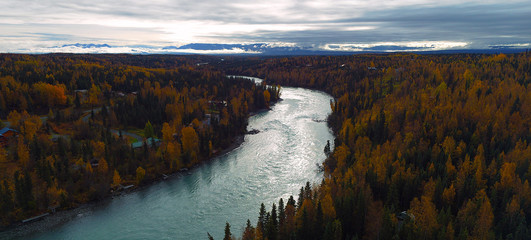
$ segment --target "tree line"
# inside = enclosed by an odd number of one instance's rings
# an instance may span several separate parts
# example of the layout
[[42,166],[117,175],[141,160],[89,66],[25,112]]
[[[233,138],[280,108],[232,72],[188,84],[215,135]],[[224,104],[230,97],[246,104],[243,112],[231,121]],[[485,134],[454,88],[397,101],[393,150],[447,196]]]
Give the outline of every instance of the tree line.
[[462,54],[440,55],[396,54],[339,56],[313,56],[263,59],[245,67],[227,65],[227,72],[260,77],[272,83],[323,90],[333,95],[335,100],[331,102],[332,113],[328,120],[336,136],[333,151],[325,150],[327,157],[323,164],[325,175],[323,182],[314,186],[307,185],[301,189],[298,199],[281,200],[267,211],[263,204],[260,208],[260,216],[254,227],[249,220],[241,239],[527,239],[531,238],[531,93],[531,53],[525,52],[517,54]]
[[[3,226],[56,209],[68,209],[90,201],[98,200],[126,186],[143,184],[205,161],[232,144],[238,135],[245,134],[249,112],[268,107],[280,98],[280,87],[263,84],[258,85],[246,79],[238,78],[227,78],[224,73],[209,66],[196,66],[199,57],[111,55],[71,55],[67,54],[33,55],[0,54],[0,118],[5,119],[18,134],[9,140],[7,145],[0,148],[0,221]],[[140,141],[133,136],[143,137]]]

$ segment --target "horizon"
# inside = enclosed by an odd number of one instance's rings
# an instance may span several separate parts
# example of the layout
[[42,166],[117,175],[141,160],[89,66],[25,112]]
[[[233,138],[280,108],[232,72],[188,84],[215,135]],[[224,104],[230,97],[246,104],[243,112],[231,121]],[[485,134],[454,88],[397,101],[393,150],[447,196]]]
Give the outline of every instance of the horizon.
[[531,29],[527,28],[531,7],[526,1],[447,1],[443,3],[427,0],[369,2],[353,1],[341,1],[331,4],[326,1],[273,1],[253,3],[242,1],[211,1],[199,3],[176,0],[161,0],[148,3],[134,0],[118,3],[110,3],[103,1],[31,1],[1,4],[3,12],[0,16],[0,28],[4,34],[0,38],[0,53],[119,53],[142,54],[202,54],[215,55],[219,54],[252,55],[309,55],[396,52],[416,52],[420,53],[441,52],[521,52],[531,47]]

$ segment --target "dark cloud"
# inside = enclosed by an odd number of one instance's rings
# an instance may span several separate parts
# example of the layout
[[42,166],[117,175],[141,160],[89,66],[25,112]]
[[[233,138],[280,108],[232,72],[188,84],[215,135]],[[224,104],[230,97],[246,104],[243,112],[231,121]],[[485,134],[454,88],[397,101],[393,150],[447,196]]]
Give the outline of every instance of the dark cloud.
[[[142,45],[181,44],[197,42],[224,43],[253,42],[275,42],[294,43],[302,47],[330,46],[330,44],[356,44],[366,44],[365,49],[399,50],[396,46],[402,46],[402,50],[434,48],[447,46],[461,48],[487,48],[495,46],[506,46],[527,47],[531,41],[531,30],[530,26],[531,4],[525,1],[509,1],[498,2],[464,1],[450,4],[427,0],[405,3],[394,1],[339,1],[331,2],[322,0],[308,1],[280,1],[208,0],[204,1],[168,0],[139,1],[135,0],[114,1],[100,0],[45,0],[37,1],[32,0],[0,3],[0,7],[5,13],[0,14],[0,29],[4,33],[0,38],[0,51],[5,50],[20,36],[19,41],[31,40],[32,44],[53,45],[79,42],[100,44],[105,43],[119,43],[123,45]],[[416,42],[413,46],[407,42]]]

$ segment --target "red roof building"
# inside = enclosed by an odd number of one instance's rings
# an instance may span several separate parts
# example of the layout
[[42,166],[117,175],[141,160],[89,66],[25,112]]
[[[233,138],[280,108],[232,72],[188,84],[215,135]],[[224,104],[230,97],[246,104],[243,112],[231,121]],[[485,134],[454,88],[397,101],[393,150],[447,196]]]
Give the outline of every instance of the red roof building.
[[2,147],[7,145],[10,139],[11,139],[17,135],[18,135],[18,131],[15,130],[7,127],[6,127],[0,130],[0,146],[2,146]]

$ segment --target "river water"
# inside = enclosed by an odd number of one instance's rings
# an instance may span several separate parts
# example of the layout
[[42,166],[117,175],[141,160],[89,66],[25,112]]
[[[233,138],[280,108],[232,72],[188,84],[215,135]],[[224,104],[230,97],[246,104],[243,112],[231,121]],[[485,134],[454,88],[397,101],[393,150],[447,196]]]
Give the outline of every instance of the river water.
[[[223,239],[225,222],[230,222],[233,235],[240,237],[248,217],[256,225],[260,203],[264,202],[269,212],[272,202],[277,202],[281,196],[285,200],[292,194],[296,199],[300,188],[307,182],[320,183],[324,174],[319,172],[317,166],[325,158],[323,150],[327,140],[333,140],[333,135],[324,121],[330,112],[330,96],[321,92],[298,88],[284,87],[282,91],[282,100],[273,106],[272,110],[250,117],[248,129],[258,129],[260,133],[253,135],[246,135],[243,143],[232,151],[185,173],[131,193],[123,195],[88,208],[63,223],[48,227],[21,237],[24,239],[207,239],[207,231],[216,239]],[[0,234],[0,238],[17,236],[16,229],[7,235]]]

